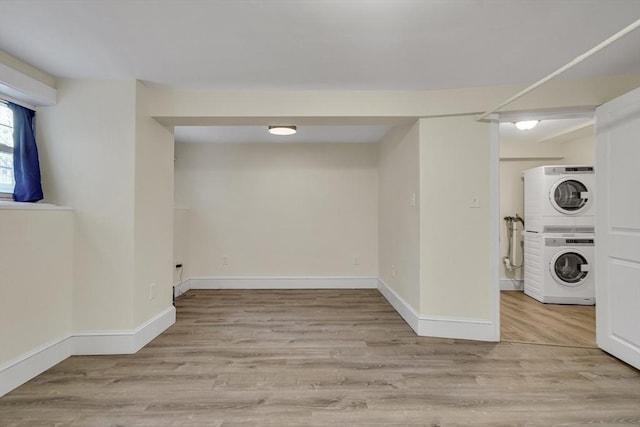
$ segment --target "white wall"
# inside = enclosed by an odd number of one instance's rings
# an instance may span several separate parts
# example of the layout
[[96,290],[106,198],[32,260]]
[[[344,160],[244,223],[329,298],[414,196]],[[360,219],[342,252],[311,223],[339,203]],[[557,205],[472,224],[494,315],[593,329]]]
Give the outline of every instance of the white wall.
[[[378,243],[377,220],[377,146],[373,144],[176,144],[175,205],[189,207],[189,251],[188,269],[190,277],[223,277],[256,276],[280,277],[299,276],[377,277],[377,247]],[[358,257],[359,265],[354,265],[354,257]]]
[[[74,331],[131,330],[170,306],[172,298],[173,204],[173,133],[147,116],[147,88],[135,81],[88,81],[63,79],[58,83],[59,101],[57,106],[38,108],[38,134],[45,201],[70,206],[75,210],[73,320]],[[155,283],[153,295],[149,287]]]
[[189,209],[184,207],[178,207],[174,209],[174,221],[173,226],[174,240],[173,249],[174,247],[173,256],[174,266],[178,264],[182,264],[182,269],[174,269],[173,276],[173,284],[176,285],[189,278],[190,274],[189,265],[190,267],[189,248],[189,216]]
[[[593,164],[595,136],[593,126],[585,131],[578,132],[575,138],[563,137],[562,141],[530,142],[502,140],[500,145],[500,259],[507,255],[508,246],[507,229],[503,217],[512,216],[517,213],[524,218],[524,185],[521,174],[525,170],[543,165],[566,164]],[[523,268],[507,271],[504,265],[501,261],[500,266],[500,279],[508,282],[501,285],[506,288],[517,283],[510,280],[523,280]],[[522,263],[522,245],[517,245],[517,262]]]
[[[430,316],[490,320],[493,316],[492,310],[494,305],[492,271],[495,260],[492,250],[492,220],[493,210],[490,203],[491,129],[490,124],[475,122],[475,116],[424,119],[420,120],[420,252],[421,267],[420,276],[421,296],[420,313]],[[479,203],[479,208],[470,207],[475,194]]]
[[566,160],[571,164],[582,164],[593,165],[595,160],[595,126],[591,126],[586,134],[582,134],[575,138],[561,143],[561,146]]
[[11,252],[1,258],[10,265],[0,276],[7,277],[9,289],[2,282],[2,290],[12,305],[2,310],[4,324],[16,327],[0,329],[3,335],[7,331],[11,336],[1,341],[0,363],[10,356],[15,359],[0,366],[1,393],[8,391],[68,356],[75,354],[106,354],[135,352],[176,321],[172,304],[173,233],[173,133],[148,116],[147,87],[136,81],[100,81],[60,80],[59,85],[59,103],[52,107],[42,107],[37,110],[37,133],[45,201],[73,207],[73,219],[53,221],[57,211],[46,212],[46,217],[34,219],[36,215],[43,215],[35,205],[36,212],[2,212],[1,224],[11,229],[0,232],[11,240],[3,241],[0,250]]
[[75,331],[128,329],[133,327],[134,209],[135,91],[135,81],[101,81],[59,80],[58,85],[59,100],[57,106],[37,108],[37,131],[45,201],[72,207],[75,211],[74,234],[74,267],[73,322]]
[[380,144],[379,177],[379,232],[379,278],[418,313],[420,308],[420,276],[419,238],[420,234],[419,197],[419,126],[417,121],[411,125],[394,128]]
[[134,325],[139,325],[168,307],[173,299],[173,224],[174,142],[173,131],[164,127],[147,115],[147,98],[149,89],[138,81],[135,88],[136,94],[135,172],[134,221]]
[[42,210],[4,209],[0,206],[0,291],[0,366],[35,349],[67,337],[72,330],[72,301],[73,213],[68,210]]

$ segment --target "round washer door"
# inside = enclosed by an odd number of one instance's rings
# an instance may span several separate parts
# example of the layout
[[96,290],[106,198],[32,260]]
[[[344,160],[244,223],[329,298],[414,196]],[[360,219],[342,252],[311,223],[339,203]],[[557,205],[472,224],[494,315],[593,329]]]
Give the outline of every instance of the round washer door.
[[573,215],[579,214],[585,210],[590,202],[591,197],[591,193],[586,184],[576,179],[570,178],[563,178],[554,183],[550,190],[549,199],[553,207],[562,214]]
[[572,287],[580,286],[587,278],[590,273],[590,266],[585,256],[575,249],[566,249],[557,253],[552,259],[549,266],[551,275],[560,285]]

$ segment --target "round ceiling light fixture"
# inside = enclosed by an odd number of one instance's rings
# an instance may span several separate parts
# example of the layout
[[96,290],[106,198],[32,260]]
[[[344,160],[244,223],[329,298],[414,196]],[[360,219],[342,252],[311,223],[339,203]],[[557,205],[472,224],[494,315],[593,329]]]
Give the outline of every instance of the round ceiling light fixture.
[[268,127],[268,131],[270,134],[282,136],[291,135],[295,134],[297,130],[296,126],[290,125],[274,125]]
[[519,121],[514,123],[517,129],[522,130],[528,130],[532,129],[537,126],[540,121],[538,120],[528,120],[524,121]]

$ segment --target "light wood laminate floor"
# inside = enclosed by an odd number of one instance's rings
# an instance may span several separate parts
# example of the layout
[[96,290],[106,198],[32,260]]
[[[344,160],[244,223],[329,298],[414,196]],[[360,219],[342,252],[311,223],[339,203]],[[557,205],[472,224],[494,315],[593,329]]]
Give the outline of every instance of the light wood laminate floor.
[[508,343],[488,343],[418,337],[376,290],[219,290],[215,291],[193,290],[177,302],[177,323],[135,355],[115,356],[77,356],[68,359],[0,399],[0,425],[5,426],[321,426],[463,426],[640,425],[640,373],[597,349]]
[[519,291],[502,291],[501,296],[501,341],[516,342],[596,348],[595,331],[595,306],[547,304],[541,303]]

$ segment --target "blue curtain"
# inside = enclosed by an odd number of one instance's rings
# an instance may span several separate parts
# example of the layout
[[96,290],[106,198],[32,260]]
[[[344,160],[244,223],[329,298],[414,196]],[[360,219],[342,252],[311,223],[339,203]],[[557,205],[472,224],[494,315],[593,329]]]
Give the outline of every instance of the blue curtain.
[[13,114],[14,164],[14,173],[15,179],[14,200],[20,202],[35,202],[43,199],[39,162],[34,130],[34,120],[35,112],[16,104],[9,102],[8,105]]

